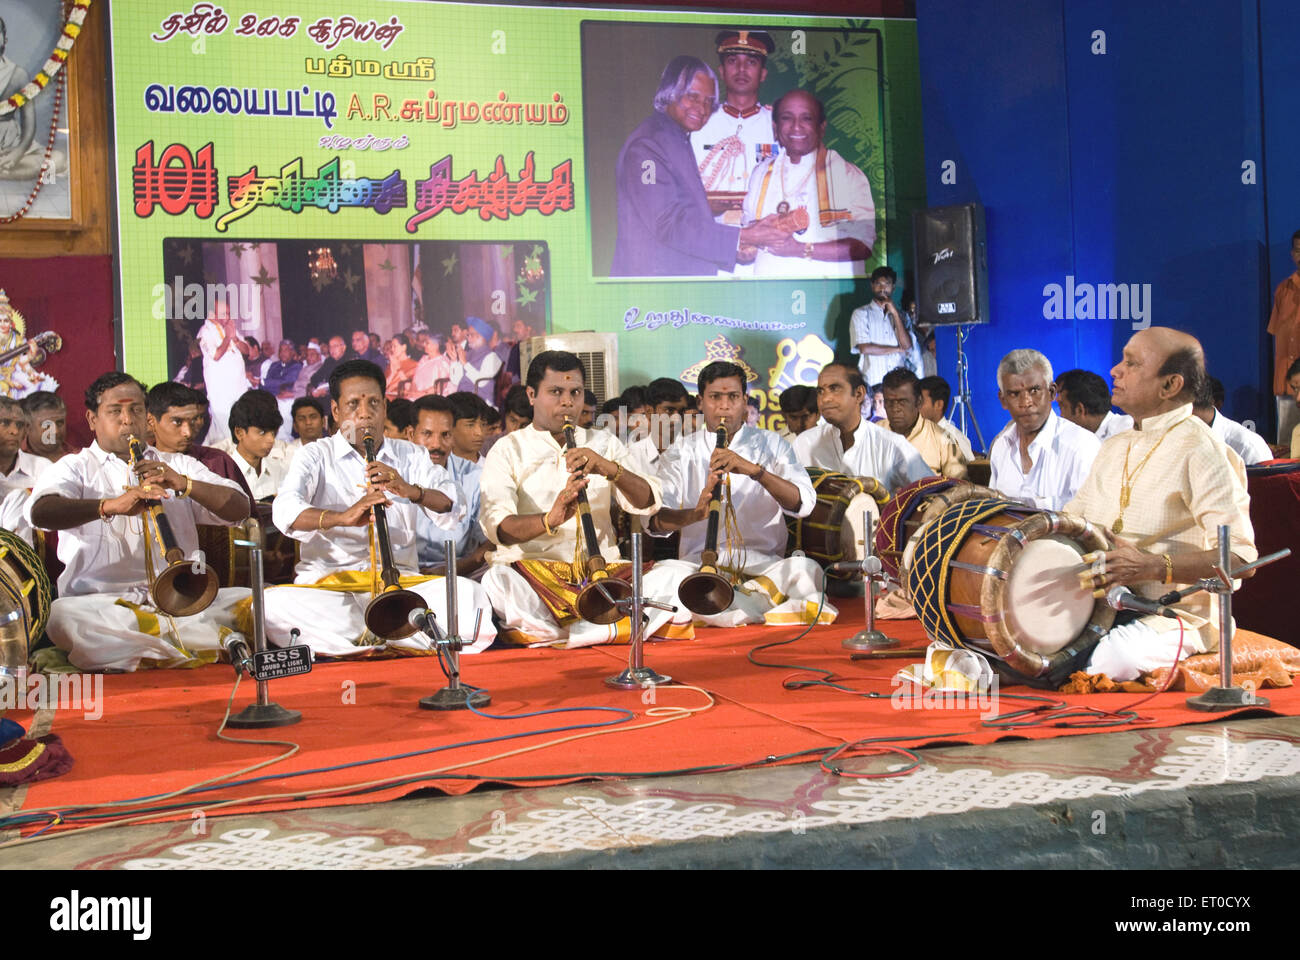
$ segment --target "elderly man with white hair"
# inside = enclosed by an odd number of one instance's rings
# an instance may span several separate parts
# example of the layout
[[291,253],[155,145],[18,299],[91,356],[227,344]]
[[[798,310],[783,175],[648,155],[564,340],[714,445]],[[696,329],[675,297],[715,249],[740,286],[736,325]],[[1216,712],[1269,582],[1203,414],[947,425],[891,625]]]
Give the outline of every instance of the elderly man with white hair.
[[1051,363],[1042,353],[1031,349],[1018,349],[1007,354],[1000,362],[997,373],[999,400],[1013,420],[995,439],[990,450],[991,487],[1006,496],[1044,509],[1059,510],[1073,498],[1087,476],[1101,445],[1096,435],[1059,416],[1052,408],[1056,394]]

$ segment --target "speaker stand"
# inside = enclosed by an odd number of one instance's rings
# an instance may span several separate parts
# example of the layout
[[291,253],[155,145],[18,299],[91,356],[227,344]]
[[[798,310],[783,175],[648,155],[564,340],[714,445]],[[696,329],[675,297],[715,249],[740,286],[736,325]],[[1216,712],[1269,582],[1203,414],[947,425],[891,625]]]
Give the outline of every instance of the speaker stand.
[[957,344],[957,368],[958,378],[957,393],[953,408],[953,421],[963,433],[967,433],[966,426],[966,418],[968,413],[979,444],[977,449],[982,453],[987,452],[979,425],[975,416],[971,400],[968,372],[968,363],[964,348],[964,340],[970,334],[965,325],[957,324],[956,328]]

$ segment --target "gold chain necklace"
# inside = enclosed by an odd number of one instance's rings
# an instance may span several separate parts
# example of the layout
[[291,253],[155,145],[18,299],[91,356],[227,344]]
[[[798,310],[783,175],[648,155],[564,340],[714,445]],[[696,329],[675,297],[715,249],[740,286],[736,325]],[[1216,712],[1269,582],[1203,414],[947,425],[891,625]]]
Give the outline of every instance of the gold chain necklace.
[[1112,526],[1112,531],[1116,534],[1120,534],[1123,529],[1123,516],[1130,503],[1132,491],[1137,477],[1166,437],[1178,426],[1190,419],[1190,415],[1170,426],[1138,464],[1130,475],[1129,470],[1129,456],[1135,440],[1131,441],[1126,452],[1121,483],[1120,500],[1120,512]]

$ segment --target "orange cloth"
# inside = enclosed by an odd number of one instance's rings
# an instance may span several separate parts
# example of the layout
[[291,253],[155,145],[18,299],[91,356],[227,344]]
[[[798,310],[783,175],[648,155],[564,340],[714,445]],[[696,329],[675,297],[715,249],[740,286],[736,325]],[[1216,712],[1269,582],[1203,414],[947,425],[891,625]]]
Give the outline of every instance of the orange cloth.
[[390,368],[388,372],[386,386],[386,399],[391,400],[398,396],[401,382],[412,379],[417,366],[417,361],[407,357],[399,363],[390,363]]
[[1286,371],[1290,364],[1300,357],[1300,270],[1281,282],[1276,289],[1267,332],[1275,337],[1275,363],[1273,389],[1274,395],[1283,396],[1287,395],[1286,381]]

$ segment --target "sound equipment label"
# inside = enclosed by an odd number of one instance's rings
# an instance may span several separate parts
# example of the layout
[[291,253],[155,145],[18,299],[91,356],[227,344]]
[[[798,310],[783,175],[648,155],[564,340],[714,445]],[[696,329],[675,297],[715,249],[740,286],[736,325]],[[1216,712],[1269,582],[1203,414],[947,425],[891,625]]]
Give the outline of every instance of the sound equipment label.
[[285,648],[269,650],[254,654],[251,673],[254,679],[258,681],[279,679],[310,672],[312,668],[311,648],[305,645],[295,645]]

